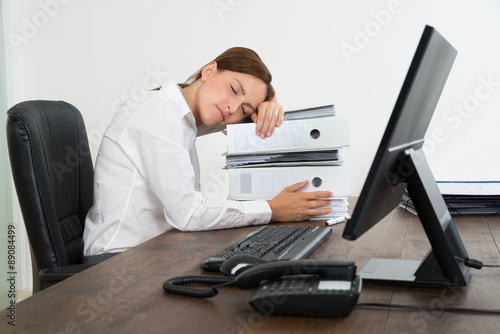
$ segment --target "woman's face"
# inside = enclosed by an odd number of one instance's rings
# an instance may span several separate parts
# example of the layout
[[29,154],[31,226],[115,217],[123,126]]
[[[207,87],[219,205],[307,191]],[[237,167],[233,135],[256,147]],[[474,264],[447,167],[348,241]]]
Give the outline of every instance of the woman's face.
[[[217,126],[236,123],[257,110],[258,105],[265,100],[267,93],[267,88],[264,82],[252,75],[224,70],[218,70],[215,63],[211,63],[203,69],[201,79],[203,83],[199,89],[198,94],[198,104],[200,117],[203,123],[207,126]],[[211,68],[211,64],[215,64]]]

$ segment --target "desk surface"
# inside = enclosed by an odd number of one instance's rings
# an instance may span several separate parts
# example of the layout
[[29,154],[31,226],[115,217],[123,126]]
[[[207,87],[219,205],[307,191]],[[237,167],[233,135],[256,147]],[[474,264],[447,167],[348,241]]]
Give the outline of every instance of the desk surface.
[[[199,268],[200,262],[226,244],[258,227],[253,227],[206,232],[186,233],[173,230],[121,254],[18,303],[16,307],[16,327],[8,326],[6,309],[0,312],[0,332],[47,333],[275,333],[425,333],[496,333],[500,327],[500,316],[368,308],[355,308],[348,318],[341,319],[325,319],[298,317],[265,317],[254,311],[248,303],[254,290],[240,290],[234,287],[222,287],[218,296],[202,300],[163,293],[162,284],[168,278],[186,275],[208,275]],[[360,239],[353,242],[341,238],[344,223],[333,227],[333,235],[311,255],[313,259],[355,259],[360,269],[372,257],[420,260],[430,247],[417,217],[398,208]],[[367,302],[477,308],[500,309],[500,268],[484,268],[472,271],[468,287],[458,290],[364,285],[359,302]],[[499,249],[500,239],[500,216],[457,216],[454,220],[470,257],[482,260],[486,263],[500,263]]]

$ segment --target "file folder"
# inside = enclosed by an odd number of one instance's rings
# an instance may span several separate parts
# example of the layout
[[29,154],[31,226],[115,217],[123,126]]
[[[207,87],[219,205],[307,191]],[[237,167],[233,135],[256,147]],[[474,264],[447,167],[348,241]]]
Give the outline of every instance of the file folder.
[[333,194],[333,198],[347,198],[350,194],[350,172],[348,167],[343,166],[327,166],[287,167],[253,168],[239,168],[229,169],[229,199],[238,200],[250,200],[263,199],[268,200],[273,198],[286,187],[305,180],[309,181],[307,186],[299,191],[331,191]]
[[[450,214],[500,214],[500,181],[436,181],[437,185],[442,195]],[[416,215],[417,213],[412,200],[406,188],[399,205],[399,206],[408,211]]]
[[335,116],[329,116],[327,117],[284,121],[280,127],[276,127],[272,135],[263,139],[255,135],[256,129],[256,123],[240,123],[227,125],[227,136],[228,156],[235,155],[252,154],[294,152],[329,150],[333,148],[340,148],[349,146],[349,132],[347,119]]
[[332,104],[328,104],[330,105],[317,106],[306,108],[297,109],[285,111],[283,119],[285,120],[304,119],[331,116],[335,116],[336,112],[335,111],[335,106]]

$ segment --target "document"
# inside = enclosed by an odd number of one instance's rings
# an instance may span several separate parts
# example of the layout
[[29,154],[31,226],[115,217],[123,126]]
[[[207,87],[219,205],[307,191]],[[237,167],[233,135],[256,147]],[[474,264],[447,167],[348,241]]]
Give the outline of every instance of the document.
[[[500,214],[500,181],[468,181],[470,182],[459,181],[455,182],[451,181],[437,181],[437,184],[449,211],[452,214]],[[412,199],[406,190],[400,202],[400,207],[416,215],[417,214]]]
[[438,187],[442,195],[452,195],[485,196],[489,196],[493,195],[500,196],[500,181],[437,181]]
[[237,167],[242,168],[254,167],[289,166],[299,166],[322,165],[341,165],[343,161],[340,154],[341,149],[337,149],[333,150],[314,151],[298,152],[293,152],[262,154],[240,155],[226,156],[226,168],[233,168]]

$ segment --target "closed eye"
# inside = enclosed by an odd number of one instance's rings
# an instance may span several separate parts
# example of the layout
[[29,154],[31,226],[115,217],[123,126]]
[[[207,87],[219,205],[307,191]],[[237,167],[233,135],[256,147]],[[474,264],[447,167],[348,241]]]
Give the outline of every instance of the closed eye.
[[235,95],[236,94],[237,94],[233,86],[231,85],[230,84],[231,89]]

